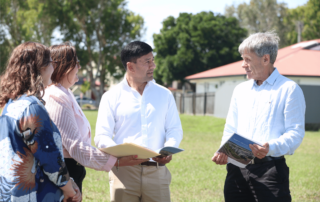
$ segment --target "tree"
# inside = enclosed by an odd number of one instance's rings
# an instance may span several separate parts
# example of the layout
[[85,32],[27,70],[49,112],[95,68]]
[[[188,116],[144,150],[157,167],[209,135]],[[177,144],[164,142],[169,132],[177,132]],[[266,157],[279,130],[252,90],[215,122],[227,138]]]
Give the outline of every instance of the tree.
[[284,24],[286,25],[288,31],[287,32],[285,36],[288,43],[289,44],[294,44],[299,42],[303,40],[302,37],[303,27],[304,23],[306,6],[304,5],[305,6],[300,6],[296,8],[288,10],[288,14],[285,18],[284,20]]
[[0,0],[0,11],[1,15],[0,22],[0,73],[4,70],[7,61],[11,52],[15,47],[24,42],[29,41],[36,41],[50,46],[51,35],[55,26],[51,23],[55,20],[47,14],[46,10],[48,9],[49,5],[46,1],[42,0]]
[[[71,41],[75,46],[83,69],[87,70],[91,88],[96,98],[98,104],[104,89],[106,82],[106,72],[117,78],[123,76],[124,72],[124,68],[117,68],[122,66],[119,55],[122,46],[131,41],[140,37],[143,30],[143,18],[131,12],[127,9],[125,0],[94,0],[90,1],[74,0],[57,0],[53,1],[43,0],[0,0],[0,9],[1,13],[0,26],[0,72],[4,67],[10,53],[14,47],[26,41],[36,41],[49,46],[55,29],[62,34],[64,41]],[[95,83],[97,80],[100,85],[99,90],[96,90]]]
[[[226,6],[225,10],[225,14],[227,17],[234,16],[239,20],[241,27],[248,29],[248,34],[259,32],[264,32],[274,30],[277,32],[281,40],[280,43],[280,47],[289,45],[289,42],[287,41],[286,34],[287,32],[292,30],[292,27],[293,26],[287,27],[284,20],[288,13],[288,9],[285,3],[277,3],[277,0],[251,0],[249,4],[245,3],[240,4],[237,6],[233,5],[229,6]],[[289,27],[291,30],[288,30]]]
[[202,12],[194,15],[186,13],[181,13],[177,19],[171,16],[163,21],[163,26],[159,34],[153,34],[156,55],[155,60],[157,67],[155,70],[155,78],[159,84],[160,83],[168,84],[175,80],[179,80],[184,83],[184,77],[206,70],[230,63],[241,59],[238,51],[238,47],[242,40],[246,35],[246,29],[240,28],[238,20],[232,17],[228,18],[220,15],[215,15],[211,12]]
[[294,8],[288,10],[288,14],[284,20],[284,22],[287,27],[286,40],[291,44],[306,40],[310,40],[320,38],[320,1],[316,0],[309,0],[305,5]]
[[318,0],[309,0],[307,3],[305,11],[304,27],[302,35],[305,40],[318,39],[320,38],[320,1]]
[[84,82],[80,87],[80,91],[84,94],[90,89],[90,82],[86,81],[85,81]]
[[[140,37],[143,27],[144,21],[142,17],[131,12],[126,7],[126,2],[123,0],[96,0],[88,1],[76,0],[62,1],[51,2],[57,10],[51,10],[51,15],[55,15],[58,17],[57,24],[60,28],[61,33],[64,35],[64,40],[72,41],[76,48],[81,65],[88,73],[91,89],[95,96],[98,105],[99,104],[106,82],[106,75],[107,71],[113,76],[118,78],[124,75],[124,70],[122,67],[119,71],[116,67],[122,66],[120,59],[120,51],[122,46],[131,41]],[[100,81],[100,85],[99,90],[96,90],[95,85],[96,80]]]

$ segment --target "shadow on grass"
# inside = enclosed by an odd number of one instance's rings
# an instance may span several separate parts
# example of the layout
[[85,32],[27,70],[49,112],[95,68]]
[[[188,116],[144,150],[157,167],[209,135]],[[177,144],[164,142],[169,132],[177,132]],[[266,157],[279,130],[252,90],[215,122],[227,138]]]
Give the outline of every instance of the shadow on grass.
[[98,111],[98,109],[82,109],[83,112],[90,111]]

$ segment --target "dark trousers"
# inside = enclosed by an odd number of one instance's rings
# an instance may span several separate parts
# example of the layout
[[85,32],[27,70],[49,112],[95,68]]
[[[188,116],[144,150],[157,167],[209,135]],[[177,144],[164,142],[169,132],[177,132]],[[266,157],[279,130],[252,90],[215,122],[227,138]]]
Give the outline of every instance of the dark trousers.
[[230,202],[291,202],[291,197],[289,187],[289,169],[286,163],[284,157],[283,159],[264,162],[260,164],[250,164],[244,168],[240,168],[230,163],[226,165],[228,173],[225,181],[224,192],[225,202]]
[[71,158],[65,158],[65,162],[70,176],[71,177],[73,178],[75,182],[78,186],[82,194],[82,183],[86,175],[86,171],[84,166],[83,166],[73,159]]

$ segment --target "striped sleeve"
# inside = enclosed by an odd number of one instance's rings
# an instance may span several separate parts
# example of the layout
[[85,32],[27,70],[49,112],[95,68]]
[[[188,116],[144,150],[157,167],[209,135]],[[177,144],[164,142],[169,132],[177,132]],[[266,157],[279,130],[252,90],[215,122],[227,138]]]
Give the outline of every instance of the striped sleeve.
[[108,154],[102,152],[98,149],[94,147],[90,144],[86,142],[80,134],[72,107],[68,105],[68,101],[62,97],[58,97],[51,95],[46,101],[46,108],[52,120],[56,125],[61,133],[63,147],[67,150],[71,157],[84,166],[98,170],[110,171],[116,161],[116,158]]

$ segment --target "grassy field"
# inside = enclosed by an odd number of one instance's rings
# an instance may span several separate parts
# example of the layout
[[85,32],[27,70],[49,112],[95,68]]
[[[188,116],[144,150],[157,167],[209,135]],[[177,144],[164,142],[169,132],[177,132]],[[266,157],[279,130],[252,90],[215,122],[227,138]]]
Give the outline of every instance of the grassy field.
[[[224,181],[226,174],[225,166],[218,166],[211,162],[211,158],[213,154],[219,147],[225,120],[206,116],[198,116],[180,115],[184,132],[184,137],[180,145],[185,151],[180,154],[175,155],[172,162],[166,166],[170,169],[172,175],[171,192],[171,197],[173,202],[184,201],[197,202],[219,202],[224,201],[223,192]],[[298,149],[293,156],[286,156],[288,165],[290,168],[290,187],[292,196],[294,202],[313,202],[320,201],[320,132],[306,132],[306,135],[301,146]],[[109,201],[109,192],[108,173],[104,172],[99,172],[91,169],[87,169],[87,175],[84,181],[83,194],[84,202],[90,201],[95,202],[105,202]],[[92,134],[95,134],[95,126],[97,111],[86,111],[85,113],[90,122],[92,129]]]

